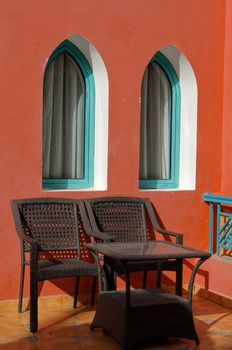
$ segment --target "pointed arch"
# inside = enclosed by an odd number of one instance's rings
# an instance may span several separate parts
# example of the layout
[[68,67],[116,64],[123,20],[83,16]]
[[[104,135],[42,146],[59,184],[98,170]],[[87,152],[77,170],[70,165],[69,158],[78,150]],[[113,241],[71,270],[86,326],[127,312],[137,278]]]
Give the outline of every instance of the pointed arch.
[[94,114],[95,90],[93,73],[91,68],[84,56],[78,48],[68,40],[64,40],[52,53],[47,63],[44,76],[43,133],[43,188],[62,189],[93,187],[94,137]]
[[[166,45],[155,54],[149,64],[154,61],[158,63],[163,72],[166,76],[170,84],[172,90],[171,101],[170,105],[172,110],[171,117],[172,128],[170,136],[172,140],[171,147],[171,156],[168,160],[170,163],[171,172],[169,178],[165,177],[149,179],[141,179],[141,154],[140,157],[140,189],[167,189],[165,188],[184,190],[191,190],[195,189],[196,177],[196,147],[197,125],[197,85],[195,75],[190,63],[184,54],[173,45]],[[173,133],[173,127],[179,117],[179,128],[178,133]],[[173,87],[178,87],[179,93],[173,96]],[[167,104],[169,101],[159,101],[156,103]],[[176,84],[172,85],[172,76],[176,80]],[[157,100],[157,92],[153,91],[154,97]],[[162,147],[169,147],[169,145],[162,145]],[[179,110],[175,108],[178,103]],[[154,143],[151,153],[154,151]],[[174,138],[176,143],[173,143]],[[141,112],[141,119],[143,117]],[[156,118],[155,115],[151,117]],[[141,145],[140,150],[141,153]]]
[[[107,160],[108,128],[108,78],[106,69],[103,61],[98,51],[85,38],[78,34],[71,37],[61,43],[53,52],[49,58],[46,66],[44,77],[46,81],[46,75],[49,68],[57,58],[64,54],[71,58],[76,64],[76,71],[79,71],[79,81],[83,76],[84,96],[84,118],[83,116],[84,133],[75,144],[81,143],[81,138],[84,142],[82,146],[83,150],[83,176],[75,178],[62,178],[62,174],[55,178],[45,178],[43,171],[43,189],[72,189],[105,190],[107,187]],[[43,168],[44,170],[44,155],[47,151],[45,145],[45,129],[43,126]],[[64,115],[63,119],[67,121],[69,117]],[[80,158],[77,151],[76,150],[77,158]],[[65,156],[64,165],[67,157]],[[62,89],[65,90],[65,84]],[[74,127],[70,126],[71,130]]]

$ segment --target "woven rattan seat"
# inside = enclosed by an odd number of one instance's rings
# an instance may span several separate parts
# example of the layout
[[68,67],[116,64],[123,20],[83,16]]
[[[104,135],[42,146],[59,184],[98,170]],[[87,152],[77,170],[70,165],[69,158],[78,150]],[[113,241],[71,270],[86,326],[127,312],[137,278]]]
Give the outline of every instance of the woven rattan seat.
[[[183,234],[171,232],[161,228],[157,214],[149,199],[143,198],[119,196],[121,197],[109,197],[86,199],[85,203],[92,229],[92,234],[96,242],[107,242],[111,241],[120,242],[145,242],[156,238],[156,234],[160,233],[164,238],[169,240],[174,236],[176,243],[183,244]],[[150,263],[146,262],[136,262],[130,267],[130,271],[144,271],[143,287],[146,287],[146,281],[147,271],[152,270],[157,271],[157,286],[161,285],[161,271],[176,271],[176,294],[182,295],[182,259],[173,259],[172,261],[154,262]],[[105,258],[105,272],[112,275],[111,282],[109,289],[115,289],[114,276],[115,271],[119,275],[124,273],[124,269],[121,263]]]
[[[90,256],[83,244],[86,240],[82,222],[83,216],[86,222],[86,217],[84,202],[70,199],[46,198],[35,198],[31,199],[20,199],[11,201],[16,230],[21,242],[21,272],[19,296],[19,312],[22,312],[22,301],[25,265],[28,265],[30,269],[30,328],[31,332],[36,332],[38,328],[38,299],[38,281],[67,277],[76,277],[76,283],[74,299],[74,307],[76,307],[78,294],[79,278],[82,276],[93,276],[92,304],[94,301],[94,296],[96,279],[98,272],[97,267],[92,261]],[[87,221],[84,226],[89,226]]]
[[71,277],[80,275],[89,276],[96,276],[96,266],[92,263],[86,261],[69,259],[61,259],[59,260],[51,260],[39,261],[38,268],[38,280],[40,281],[48,279],[54,279],[64,277]]

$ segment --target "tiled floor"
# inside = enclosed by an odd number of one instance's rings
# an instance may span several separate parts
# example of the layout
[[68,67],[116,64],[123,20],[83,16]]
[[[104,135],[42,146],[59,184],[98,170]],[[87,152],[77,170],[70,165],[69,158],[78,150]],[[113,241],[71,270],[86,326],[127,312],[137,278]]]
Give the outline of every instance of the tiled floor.
[[[29,311],[19,314],[13,311],[7,313],[3,312],[0,313],[0,350],[47,350],[72,350],[76,349],[81,350],[119,350],[120,348],[111,336],[99,329],[90,332],[89,326],[94,315],[94,308],[89,306],[79,306],[75,311],[69,306],[49,307],[43,307],[39,309],[39,331],[36,335],[32,335],[28,330],[29,320]],[[232,350],[232,310],[198,297],[194,297],[194,306],[195,324],[200,340],[200,345],[196,348],[195,342],[181,339],[170,339],[164,342],[156,344],[152,347],[147,348],[147,350],[190,350],[194,349],[205,350]]]

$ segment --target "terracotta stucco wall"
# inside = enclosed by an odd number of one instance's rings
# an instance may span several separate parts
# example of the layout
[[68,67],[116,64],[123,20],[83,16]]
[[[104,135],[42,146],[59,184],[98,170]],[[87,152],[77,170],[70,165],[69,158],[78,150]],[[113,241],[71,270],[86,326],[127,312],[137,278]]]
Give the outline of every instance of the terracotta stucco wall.
[[223,131],[223,138],[222,177],[222,186],[221,191],[223,195],[228,196],[232,196],[232,183],[231,179],[232,167],[231,157],[232,145],[231,139],[232,131],[232,1],[227,0],[226,5],[226,19],[225,26],[226,30],[225,43],[225,56],[224,79],[224,114]]
[[[204,249],[208,249],[208,207],[202,200],[202,193],[220,191],[221,169],[221,148],[223,101],[224,36],[225,2],[220,0],[204,0],[164,0],[160,1],[146,0],[91,1],[77,0],[58,1],[53,0],[41,1],[24,1],[0,2],[0,43],[1,47],[0,64],[0,102],[1,106],[0,131],[0,160],[1,173],[0,217],[1,235],[0,254],[1,258],[0,281],[0,299],[8,299],[17,297],[19,274],[19,244],[13,224],[9,201],[14,198],[45,196],[62,196],[80,198],[107,195],[122,195],[149,196],[157,209],[166,228],[184,233],[184,243]],[[42,114],[42,88],[44,67],[51,52],[60,42],[78,32],[88,39],[99,51],[107,67],[109,78],[109,143],[108,166],[108,190],[104,192],[57,192],[47,193],[41,191],[41,136]],[[167,44],[173,44],[186,55],[194,70],[198,87],[197,181],[195,191],[158,191],[138,192],[139,139],[139,103],[141,79],[146,65],[155,52]],[[52,293],[57,292],[51,284],[47,284],[44,293]]]

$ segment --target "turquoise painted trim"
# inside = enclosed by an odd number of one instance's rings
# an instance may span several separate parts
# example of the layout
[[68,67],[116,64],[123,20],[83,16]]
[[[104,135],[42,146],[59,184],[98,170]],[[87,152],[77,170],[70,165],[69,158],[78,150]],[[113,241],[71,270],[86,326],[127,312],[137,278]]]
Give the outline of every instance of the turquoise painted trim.
[[212,254],[213,252],[213,216],[214,204],[212,203],[210,203],[210,215],[209,230],[210,240],[209,245],[209,249]]
[[[225,212],[221,211],[221,206],[219,207],[220,211],[218,211],[218,215],[221,217],[224,217],[225,218],[225,222],[223,224],[220,228],[219,233],[220,235],[224,230],[225,232],[226,226],[228,229],[228,223],[230,226],[232,218],[232,214]],[[221,241],[221,238],[220,239]]]
[[225,239],[225,238],[230,231],[232,227],[231,216],[228,216],[228,218],[223,226],[220,228],[219,233],[219,238],[220,236],[219,242],[220,247],[221,245]]
[[218,243],[219,243],[220,235],[219,236],[220,228],[220,210],[221,206],[218,202],[217,207],[217,236],[216,238],[217,244],[216,255],[219,256],[220,256],[220,245]]
[[204,193],[203,196],[204,201],[209,202],[216,203],[227,204],[231,204],[232,206],[232,197],[222,196],[218,195],[214,195],[210,193]]
[[88,188],[89,184],[87,179],[43,179],[43,188],[46,189],[81,189]]
[[165,180],[140,180],[139,183],[141,189],[154,189],[152,188],[159,189],[172,188],[176,188],[176,183],[174,180],[170,180],[169,179]]
[[67,179],[43,179],[42,184],[43,189],[67,189],[74,188],[79,189],[86,188],[92,188],[94,184],[94,154],[95,120],[95,85],[93,73],[92,69],[89,64],[85,57],[79,49],[72,43],[68,40],[65,40],[57,47],[51,55],[47,63],[45,70],[46,71],[53,60],[59,55],[64,52],[68,53],[74,60],[77,63],[81,70],[84,78],[86,91],[85,92],[86,99],[85,102],[85,136],[84,159],[84,179]]
[[179,81],[178,77],[173,67],[168,59],[162,53],[158,51],[149,63],[156,62],[161,68],[165,73],[167,77],[170,84],[172,95],[172,100],[171,123],[172,127],[171,132],[171,172],[170,179],[139,180],[139,189],[155,189],[178,188],[179,184],[179,172],[180,150],[180,115],[181,97],[181,93]]
[[[230,212],[226,212],[224,207],[222,210],[222,205],[232,205],[232,197],[222,196],[218,195],[214,195],[210,193],[204,193],[203,196],[204,201],[210,203],[210,223],[209,221],[210,229],[210,252],[214,254],[213,243],[214,236],[216,239],[216,250],[215,252],[217,256],[223,255],[222,249],[232,250],[232,215]],[[216,226],[214,230],[214,220],[216,214]],[[224,218],[222,224],[222,218]]]

